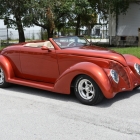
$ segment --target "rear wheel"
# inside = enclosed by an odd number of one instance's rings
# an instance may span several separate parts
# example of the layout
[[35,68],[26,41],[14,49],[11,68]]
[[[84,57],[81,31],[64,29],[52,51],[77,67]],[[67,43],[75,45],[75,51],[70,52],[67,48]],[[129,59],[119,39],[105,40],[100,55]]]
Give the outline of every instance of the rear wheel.
[[77,77],[75,81],[74,87],[74,91],[76,96],[81,103],[89,105],[93,105],[97,104],[102,101],[102,100],[104,97],[100,89],[96,83],[93,79],[86,75],[81,75]]
[[10,84],[5,81],[5,75],[3,70],[0,66],[0,88],[8,87],[9,85]]

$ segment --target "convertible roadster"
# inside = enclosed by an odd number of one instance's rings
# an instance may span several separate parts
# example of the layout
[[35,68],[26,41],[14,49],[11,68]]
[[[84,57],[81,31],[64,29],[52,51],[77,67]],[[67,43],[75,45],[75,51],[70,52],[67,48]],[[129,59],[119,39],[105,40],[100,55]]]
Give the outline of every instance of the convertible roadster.
[[34,42],[26,43],[22,43],[6,47],[0,53],[0,88],[8,87],[11,83],[23,85],[46,90],[59,93],[65,94],[69,94],[73,91],[80,102],[84,104],[93,105],[97,104],[102,101],[103,98],[112,98],[118,93],[124,91],[130,91],[140,86],[140,60],[136,57],[128,54],[124,55],[119,54],[114,51],[92,45],[91,46],[90,42],[81,36],[68,36],[70,37],[51,38],[47,41]]

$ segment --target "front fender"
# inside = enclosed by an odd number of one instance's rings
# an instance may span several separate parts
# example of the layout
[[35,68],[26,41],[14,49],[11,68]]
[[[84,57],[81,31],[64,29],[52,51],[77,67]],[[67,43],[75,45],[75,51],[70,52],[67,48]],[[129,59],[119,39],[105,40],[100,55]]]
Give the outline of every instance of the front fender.
[[125,57],[127,64],[131,66],[132,64],[133,66],[135,62],[136,63],[140,64],[140,59],[135,56],[128,54],[124,54],[123,56]]
[[124,56],[129,67],[131,71],[130,70],[131,82],[132,88],[133,88],[138,85],[140,84],[140,76],[136,71],[134,67],[135,62],[136,63],[140,65],[140,59],[135,56],[127,54],[124,55]]
[[0,55],[0,68],[1,66],[4,71],[5,76],[5,80],[8,82],[10,78],[14,77],[14,73],[11,65],[8,59],[2,55]]
[[114,96],[113,93],[113,92],[110,81],[107,75],[103,69],[97,65],[93,63],[89,62],[81,62],[72,66],[63,73],[61,75],[57,80],[54,87],[55,91],[58,92],[68,94],[70,94],[70,88],[72,80],[78,75],[83,74],[90,76],[98,85],[106,98],[112,98]]
[[127,54],[124,54],[124,56],[129,67],[133,72],[134,73],[136,74],[136,72],[134,68],[134,64],[137,63],[140,65],[140,59],[135,56]]

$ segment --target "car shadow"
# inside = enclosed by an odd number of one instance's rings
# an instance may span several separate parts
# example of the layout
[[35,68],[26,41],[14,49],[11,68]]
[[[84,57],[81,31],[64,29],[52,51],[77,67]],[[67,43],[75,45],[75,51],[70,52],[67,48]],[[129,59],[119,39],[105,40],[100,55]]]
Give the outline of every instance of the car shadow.
[[106,108],[110,106],[116,102],[127,99],[139,93],[140,93],[140,88],[136,89],[132,91],[129,91],[121,92],[115,95],[117,96],[113,97],[115,98],[109,99],[104,98],[102,102],[101,103],[97,105],[97,107],[104,108]]
[[5,90],[11,91],[23,93],[27,94],[32,95],[43,97],[48,98],[59,100],[65,101],[70,102],[68,101],[73,102],[78,103],[78,102],[74,94],[70,94],[70,95],[58,93],[48,91],[40,89],[30,87],[26,86],[12,84],[10,87],[4,89],[7,89]]
[[[47,98],[58,100],[69,102],[80,103],[76,98],[74,94],[73,93],[69,95],[63,94],[61,94],[57,93],[44,90],[34,88],[20,85],[14,85],[14,84],[8,88],[6,88],[6,90],[18,92],[24,93],[37,96],[41,96]],[[128,91],[119,93],[113,98],[112,99],[108,99],[104,98],[103,101],[95,106],[93,107],[105,108],[109,107],[116,102],[121,101],[119,100],[124,100],[131,97],[131,96],[135,96],[133,95],[140,93],[140,88],[138,89],[136,89],[132,91]]]

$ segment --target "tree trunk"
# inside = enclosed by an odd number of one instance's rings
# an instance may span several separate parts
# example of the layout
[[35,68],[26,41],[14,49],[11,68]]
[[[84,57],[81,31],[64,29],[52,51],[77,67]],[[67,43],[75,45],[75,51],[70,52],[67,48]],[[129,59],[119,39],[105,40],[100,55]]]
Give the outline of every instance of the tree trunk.
[[50,28],[47,28],[48,38],[49,40],[49,38],[53,38],[53,30],[50,30]]
[[46,14],[49,25],[49,28],[47,28],[48,35],[48,39],[53,37],[53,32],[55,28],[54,20],[52,11],[50,7],[49,6],[46,10]]
[[91,31],[92,29],[90,25],[88,27],[88,36],[91,36]]
[[77,19],[76,28],[75,35],[79,35],[80,23],[80,15],[78,15]]
[[25,42],[25,37],[22,24],[20,17],[16,15],[16,22],[19,36],[19,44],[21,42]]

